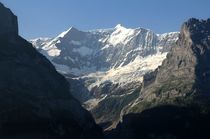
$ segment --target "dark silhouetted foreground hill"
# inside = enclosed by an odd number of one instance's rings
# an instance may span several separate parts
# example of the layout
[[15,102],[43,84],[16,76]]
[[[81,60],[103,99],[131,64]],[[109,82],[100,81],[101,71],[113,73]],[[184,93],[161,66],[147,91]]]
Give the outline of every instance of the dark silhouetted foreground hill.
[[70,95],[68,82],[59,74],[57,72],[52,64],[43,56],[36,51],[32,46],[32,45],[18,35],[18,29],[17,18],[9,9],[5,8],[3,4],[0,3],[0,139],[64,139],[66,138],[71,139],[98,139],[102,138],[102,133],[89,113],[79,105],[81,104]]

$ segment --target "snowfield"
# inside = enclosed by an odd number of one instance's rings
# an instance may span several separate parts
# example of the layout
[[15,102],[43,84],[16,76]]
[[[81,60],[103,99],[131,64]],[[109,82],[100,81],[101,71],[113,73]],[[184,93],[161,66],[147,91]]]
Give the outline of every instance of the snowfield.
[[122,86],[125,84],[135,81],[137,81],[142,82],[143,78],[143,75],[148,72],[151,71],[155,70],[156,68],[162,64],[162,62],[166,57],[167,53],[159,53],[157,54],[148,56],[144,58],[140,57],[138,57],[132,62],[127,65],[121,67],[115,68],[113,68],[107,71],[103,72],[97,72],[91,73],[80,78],[94,78],[96,82],[95,82],[88,86],[89,91],[90,90],[94,87],[99,86],[103,83],[107,81],[109,81],[113,83],[114,84],[119,84]]
[[[138,28],[133,29],[124,27],[119,23],[116,27],[107,29],[100,29],[88,31],[81,31],[72,27],[58,35],[56,38],[39,38],[31,40],[31,41],[35,48],[52,62],[57,70],[59,72],[65,76],[70,75],[76,75],[70,78],[76,82],[80,82],[79,85],[83,85],[84,92],[80,92],[80,96],[78,96],[78,90],[73,91],[73,93],[78,100],[87,100],[82,104],[89,110],[90,110],[97,106],[100,102],[112,97],[123,97],[132,94],[132,90],[134,91],[141,83],[145,74],[156,69],[162,62],[165,59],[168,52],[178,39],[179,32],[173,32],[161,34],[157,34],[148,29]],[[129,88],[128,92],[124,92],[123,94],[106,94],[109,92],[102,93],[107,84],[111,84],[109,87],[116,85],[121,89],[127,85],[133,85],[134,88]],[[88,96],[89,99],[81,99],[82,96]],[[92,95],[86,94],[82,94],[88,92]]]

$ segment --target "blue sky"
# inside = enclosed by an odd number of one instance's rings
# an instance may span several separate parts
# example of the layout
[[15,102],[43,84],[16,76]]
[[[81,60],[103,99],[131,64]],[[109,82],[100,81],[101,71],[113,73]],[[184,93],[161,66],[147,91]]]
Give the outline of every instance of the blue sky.
[[11,9],[18,16],[19,22],[19,31],[22,36],[28,39],[39,37],[53,37],[72,26],[73,26],[81,30],[89,30],[99,28],[108,28],[113,27],[120,23],[124,26],[132,28],[139,27],[149,28],[150,29],[157,33],[161,33],[173,31],[179,31],[181,23],[191,17],[201,18],[205,19],[210,17],[210,0],[0,0],[4,4]]

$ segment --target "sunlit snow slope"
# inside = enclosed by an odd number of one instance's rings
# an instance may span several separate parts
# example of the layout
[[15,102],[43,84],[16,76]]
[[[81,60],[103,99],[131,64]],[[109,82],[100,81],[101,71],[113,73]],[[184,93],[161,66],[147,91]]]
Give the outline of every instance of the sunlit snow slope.
[[102,72],[112,69],[112,71],[116,69],[119,70],[119,67],[123,67],[139,59],[139,61],[143,61],[147,56],[159,54],[167,52],[171,47],[172,44],[177,40],[179,32],[166,33],[161,35],[153,33],[151,30],[141,28],[131,29],[126,28],[119,24],[115,28],[109,29],[100,29],[86,32],[80,31],[72,27],[67,30],[56,37],[52,39],[44,38],[40,38],[32,40],[31,41],[38,50],[53,62],[59,72],[67,74],[73,74],[78,76],[83,75],[89,73]]
[[141,87],[143,75],[156,69],[166,57],[167,53],[175,43],[178,38],[179,34],[178,32],[174,32],[161,34],[156,34],[150,30],[142,28],[137,28],[133,29],[124,27],[120,24],[115,27],[108,29],[101,29],[84,32],[72,27],[62,33],[56,37],[51,39],[47,38],[40,38],[32,40],[31,41],[37,50],[47,57],[54,65],[58,71],[66,77],[72,85],[71,90],[72,94],[82,103],[86,109],[90,110],[97,123],[102,123],[111,122],[110,126],[114,127],[120,118],[120,111],[124,109],[130,101],[131,101],[138,95],[138,91]]
[[73,27],[72,27],[58,35],[57,37],[51,39],[49,38],[40,38],[32,40],[31,41],[35,47],[53,63],[58,71],[63,74],[67,75],[69,74],[78,76],[72,79],[76,80],[80,80],[84,81],[84,86],[87,87],[90,92],[94,87],[98,87],[103,84],[107,82],[114,84],[118,84],[122,86],[129,83],[134,82],[141,82],[144,74],[153,70],[157,68],[162,62],[165,58],[167,53],[175,43],[178,38],[179,32],[174,32],[162,34],[156,34],[150,30],[142,28],[137,28],[133,29],[124,27],[119,24],[115,28],[105,29],[100,29],[89,31],[80,31]]

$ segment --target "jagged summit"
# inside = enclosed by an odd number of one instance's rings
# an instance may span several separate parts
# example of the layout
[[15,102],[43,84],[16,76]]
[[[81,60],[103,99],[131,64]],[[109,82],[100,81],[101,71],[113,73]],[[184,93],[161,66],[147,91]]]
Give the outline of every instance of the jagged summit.
[[[193,42],[193,43],[197,43],[197,44],[201,43],[208,42],[210,34],[210,19],[204,20],[200,20],[193,18],[190,19],[182,25],[181,34],[182,38]],[[182,39],[181,41],[183,41]]]
[[150,105],[159,104],[165,102],[173,103],[177,98],[180,99],[189,100],[183,103],[191,103],[194,101],[189,101],[201,97],[202,100],[198,99],[203,103],[203,99],[209,99],[210,93],[210,64],[209,66],[210,58],[210,45],[209,34],[210,28],[209,19],[205,20],[200,20],[192,18],[190,19],[182,25],[180,35],[175,47],[168,53],[167,58],[163,62],[161,66],[155,72],[144,78],[145,79],[144,83],[145,83],[144,89],[142,90],[138,100],[136,100],[134,108],[135,107],[140,110],[139,106],[144,102],[154,102]]
[[121,24],[117,24],[115,27],[115,29],[126,29],[126,27],[125,27]]
[[[202,87],[198,87],[207,89],[205,92],[210,89],[205,88],[208,86],[209,82],[207,82],[207,80],[209,81],[209,75],[210,67],[208,63],[209,61],[210,53],[209,55],[210,49],[210,42],[209,38],[210,32],[210,24],[209,19],[205,20],[200,20],[193,18],[192,18],[185,22],[182,26],[181,31],[179,39],[177,43],[177,47],[174,47],[167,57],[168,57],[163,64],[161,70],[165,67],[173,67],[174,70],[170,71],[171,75],[176,75],[175,78],[180,78],[187,77],[190,81],[194,81],[194,85],[193,86],[195,90],[198,82],[203,82],[198,84],[202,85]],[[162,73],[161,75],[157,75],[157,80],[161,80],[165,78],[159,76],[163,76]],[[203,86],[204,84],[206,87]]]
[[76,29],[77,28],[71,27],[69,29],[63,32],[56,37],[58,37],[63,38],[68,35],[72,33],[73,34],[76,32],[80,31]]
[[144,28],[140,27],[134,28],[128,28],[121,24],[117,24],[114,28],[111,29],[116,29],[114,30],[119,29],[123,30],[127,29],[140,30],[140,29],[149,30],[149,29]]
[[[102,69],[109,69],[114,67],[117,68],[117,67],[129,64],[132,61],[139,56],[144,57],[154,54],[157,52],[166,52],[171,49],[171,44],[177,40],[179,32],[177,32],[166,34],[161,35],[157,35],[150,30],[145,29],[141,28],[134,29],[126,28],[119,24],[115,28],[109,29],[101,29],[93,31],[81,31],[75,28],[71,28],[65,31],[53,39],[49,42],[47,41],[44,45],[40,45],[34,41],[31,42],[36,45],[36,48],[40,49],[42,53],[51,59],[53,58],[53,62],[56,63],[56,67],[60,72],[61,66],[65,73],[69,73],[77,75],[93,72]],[[113,55],[114,50],[117,54]]]
[[[136,99],[125,108],[123,112],[128,113],[133,113],[127,115],[122,119],[122,123],[118,124],[117,128],[110,132],[111,138],[109,139],[114,139],[118,137],[123,139],[138,138],[188,138],[209,138],[209,130],[208,132],[210,121],[209,117],[210,109],[210,55],[210,43],[209,34],[210,28],[209,19],[205,20],[200,20],[192,18],[183,24],[181,28],[181,32],[175,46],[171,49],[167,55],[167,58],[163,61],[162,65],[153,72],[148,73],[144,75],[142,88],[137,99]],[[132,114],[136,112],[140,114]]]

